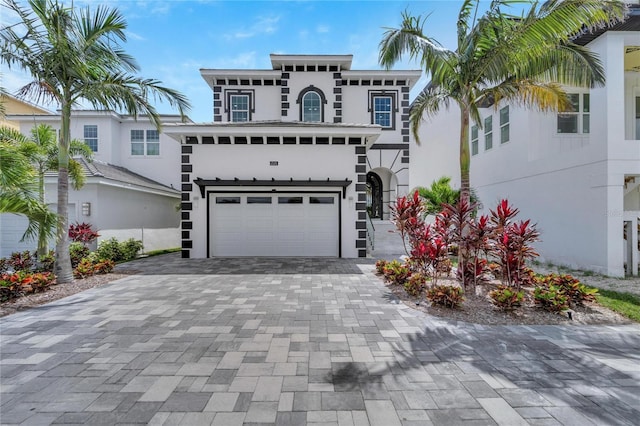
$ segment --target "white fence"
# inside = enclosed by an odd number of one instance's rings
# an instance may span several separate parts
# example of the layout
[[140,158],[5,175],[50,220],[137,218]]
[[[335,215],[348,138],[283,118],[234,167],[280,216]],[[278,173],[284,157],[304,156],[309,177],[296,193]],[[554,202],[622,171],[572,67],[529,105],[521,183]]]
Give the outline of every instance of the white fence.
[[180,232],[180,228],[163,228],[159,229],[145,228],[137,228],[133,229],[98,230],[100,236],[97,243],[114,237],[119,241],[124,241],[131,238],[143,241],[143,253],[159,250],[175,248],[181,246]]

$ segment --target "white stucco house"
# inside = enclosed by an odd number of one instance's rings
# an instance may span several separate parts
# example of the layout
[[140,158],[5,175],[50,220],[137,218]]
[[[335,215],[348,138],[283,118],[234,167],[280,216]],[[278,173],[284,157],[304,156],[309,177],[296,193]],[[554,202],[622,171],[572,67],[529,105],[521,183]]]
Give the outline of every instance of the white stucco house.
[[[71,138],[85,141],[94,151],[94,161],[90,163],[82,161],[86,178],[86,185],[79,190],[69,189],[69,223],[80,222],[91,223],[101,234],[100,240],[114,236],[120,240],[131,238],[142,239],[146,250],[180,247],[179,233],[180,177],[179,165],[180,147],[174,140],[159,132],[146,116],[136,118],[109,111],[85,111],[79,110],[72,113],[71,128]],[[25,217],[3,213],[0,217],[0,257],[9,256],[13,251],[33,250],[37,244],[33,241],[19,242],[27,224]],[[9,110],[6,118],[25,135],[29,135],[32,128],[42,123],[47,124],[59,131],[60,125],[60,114],[13,113]],[[57,173],[48,173],[45,178],[45,200],[55,212],[57,202]],[[162,121],[168,123],[181,121],[179,116],[162,115]]]
[[[589,90],[566,88],[574,106],[573,110],[554,114],[546,114],[506,104],[495,105],[482,110],[482,127],[473,124],[470,132],[471,162],[471,186],[476,190],[486,212],[501,198],[507,198],[520,208],[522,218],[532,218],[542,232],[542,241],[537,247],[543,260],[614,276],[639,273],[638,226],[640,215],[640,31],[640,9],[634,6],[627,21],[612,28],[581,36],[575,41],[597,53],[602,61],[606,74],[606,86]],[[420,130],[422,145],[411,145],[410,186],[427,185],[442,175],[451,176],[459,186],[458,132],[451,132],[459,124],[459,110],[452,108],[432,119],[426,119]]]
[[201,75],[213,92],[213,121],[209,123],[172,123],[165,126],[165,134],[179,141],[181,149],[182,233],[182,257],[201,258],[219,256],[303,256],[366,257],[367,237],[367,209],[376,217],[388,217],[388,203],[398,195],[407,192],[409,185],[409,91],[421,75],[420,71],[351,70],[352,55],[273,55],[271,57],[272,68],[252,70],[202,69]]

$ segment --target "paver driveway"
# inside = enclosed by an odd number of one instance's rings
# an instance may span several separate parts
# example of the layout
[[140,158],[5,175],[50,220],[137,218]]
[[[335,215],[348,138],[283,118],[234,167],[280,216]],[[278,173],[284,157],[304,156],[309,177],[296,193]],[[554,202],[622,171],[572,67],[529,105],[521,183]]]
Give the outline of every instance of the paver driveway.
[[500,327],[450,323],[428,317],[397,302],[373,274],[371,265],[359,265],[349,260],[276,259],[185,260],[169,255],[126,264],[141,273],[36,309],[1,319],[1,424],[51,424],[128,424],[139,423],[196,425],[287,424],[367,425],[492,424],[640,424],[640,329],[637,325],[608,327],[536,326]]

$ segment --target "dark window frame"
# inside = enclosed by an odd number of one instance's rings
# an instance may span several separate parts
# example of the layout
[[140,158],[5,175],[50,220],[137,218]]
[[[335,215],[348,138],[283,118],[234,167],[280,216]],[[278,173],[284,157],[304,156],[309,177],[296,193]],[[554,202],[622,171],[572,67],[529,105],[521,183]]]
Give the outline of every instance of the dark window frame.
[[382,90],[371,90],[368,91],[369,95],[368,106],[368,110],[370,113],[370,120],[371,124],[375,124],[375,113],[374,106],[375,98],[382,97],[391,97],[391,109],[390,126],[382,126],[382,131],[389,130],[396,130],[396,116],[399,111],[397,102],[398,96],[398,91]]
[[320,98],[320,122],[325,122],[325,106],[327,102],[326,96],[322,90],[312,85],[310,85],[300,91],[296,102],[299,106],[299,121],[304,122],[303,100],[305,95],[310,92],[314,92],[318,94]]
[[248,96],[248,117],[247,122],[253,121],[253,115],[255,112],[255,90],[225,90],[224,97],[225,95],[225,111],[227,114],[227,121],[232,123],[232,115],[231,96]]

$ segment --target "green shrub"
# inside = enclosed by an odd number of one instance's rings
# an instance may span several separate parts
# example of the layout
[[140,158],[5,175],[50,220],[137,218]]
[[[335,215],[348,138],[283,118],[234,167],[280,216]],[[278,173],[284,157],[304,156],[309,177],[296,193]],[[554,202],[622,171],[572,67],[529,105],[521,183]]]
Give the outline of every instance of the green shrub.
[[383,274],[386,281],[392,284],[397,285],[403,285],[408,278],[412,274],[408,266],[402,263],[397,260],[393,260],[385,265],[383,269]]
[[111,239],[101,241],[96,251],[96,255],[98,259],[109,260],[116,262],[132,260],[136,258],[138,254],[142,249],[143,245],[141,241],[131,238],[120,243],[114,236]]
[[438,285],[432,287],[427,290],[426,295],[427,299],[434,305],[439,305],[451,308],[457,308],[461,306],[464,300],[462,287],[460,287],[445,285]]
[[73,271],[75,278],[80,279],[99,274],[106,274],[112,272],[115,265],[114,261],[108,260],[93,260],[91,256],[88,258],[83,259]]
[[112,238],[105,240],[101,241],[98,246],[96,252],[98,259],[102,259],[111,260],[115,262],[121,260],[123,256],[121,250],[120,244],[116,238],[112,236]]
[[551,285],[547,287],[536,287],[534,290],[534,298],[536,305],[550,312],[560,312],[569,308],[569,298],[564,293],[562,289],[554,285]]
[[55,260],[55,254],[54,250],[50,250],[47,254],[44,255],[39,258],[39,265],[38,270],[41,272],[54,272]]
[[573,304],[581,305],[586,301],[595,301],[598,291],[597,289],[589,288],[582,284],[579,280],[568,274],[556,274],[552,273],[538,279],[539,284],[544,287],[554,286],[562,290],[564,294],[568,297],[569,302]]
[[50,273],[33,273],[22,271],[12,273],[5,273],[0,276],[0,301],[6,301],[26,294],[44,291],[50,286],[55,284],[56,276]]
[[376,260],[375,266],[376,272],[379,274],[384,274],[384,269],[389,262],[387,260],[381,259],[377,261]]
[[126,261],[135,259],[143,248],[143,244],[142,241],[131,238],[120,243],[120,248],[123,258],[120,260]]
[[88,247],[83,244],[79,242],[73,242],[69,244],[69,249],[72,267],[76,268],[83,258],[89,255],[90,251]]
[[410,296],[416,297],[420,295],[424,290],[426,286],[427,278],[426,276],[420,273],[414,273],[405,281],[404,286],[405,290]]
[[509,311],[521,306],[522,302],[524,298],[524,291],[517,291],[514,289],[503,285],[499,285],[498,288],[490,292],[489,295],[494,305],[502,310]]

